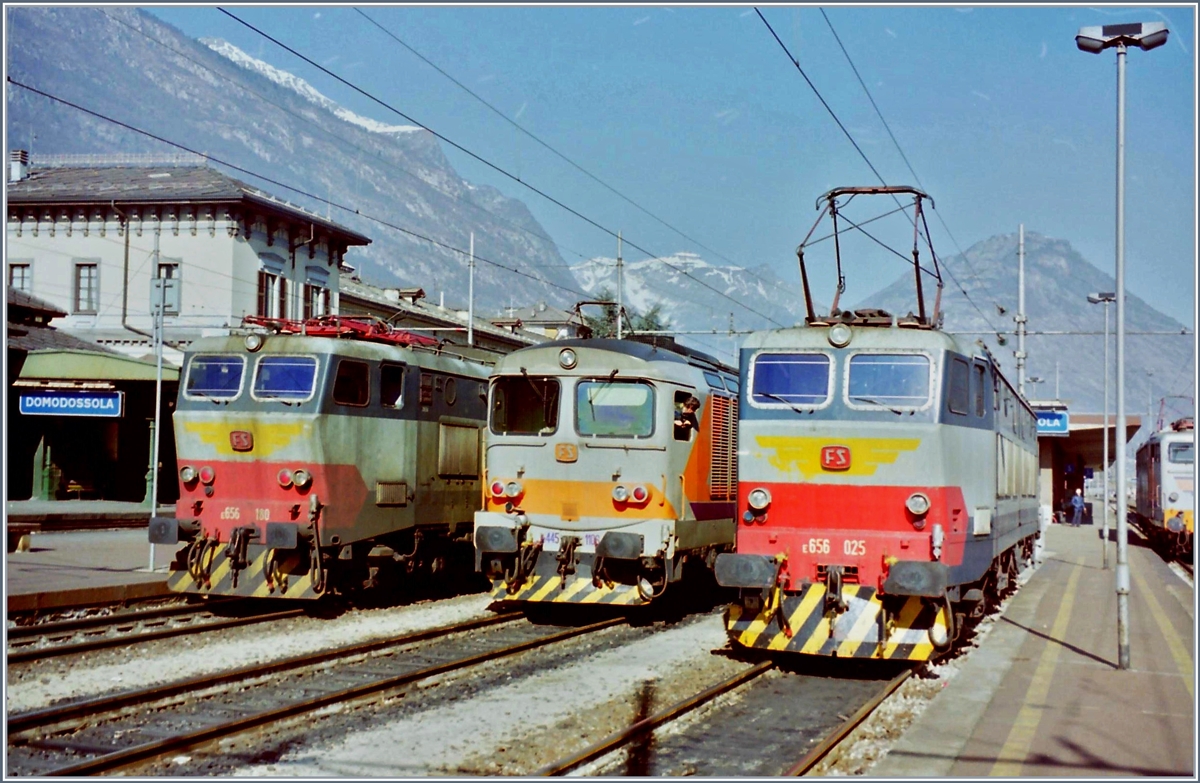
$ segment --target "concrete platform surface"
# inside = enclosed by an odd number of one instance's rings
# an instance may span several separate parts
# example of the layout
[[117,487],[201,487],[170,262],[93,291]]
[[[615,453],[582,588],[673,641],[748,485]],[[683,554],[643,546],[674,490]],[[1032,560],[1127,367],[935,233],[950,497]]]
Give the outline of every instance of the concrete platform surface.
[[71,607],[91,603],[112,602],[170,594],[166,587],[167,566],[173,559],[177,546],[155,546],[155,572],[148,571],[150,547],[145,529],[31,533],[29,551],[8,553],[6,558],[5,581],[8,611],[12,612]]
[[[73,522],[90,528],[101,527],[106,523],[119,522],[134,524],[148,521],[150,514],[149,507],[140,503],[131,502],[96,500],[10,500],[5,503],[8,522],[34,523],[39,522]],[[176,508],[172,505],[160,505],[157,513],[161,516],[174,516]]]
[[1015,597],[983,643],[886,756],[868,773],[874,777],[1026,777],[1173,776],[1196,778],[1194,590],[1131,530],[1128,550],[1131,579],[1129,602],[1130,669],[1118,670],[1115,579],[1115,544],[1110,544],[1110,570],[1103,570],[1101,542],[1096,529],[1051,525],[1046,532],[1043,564]]

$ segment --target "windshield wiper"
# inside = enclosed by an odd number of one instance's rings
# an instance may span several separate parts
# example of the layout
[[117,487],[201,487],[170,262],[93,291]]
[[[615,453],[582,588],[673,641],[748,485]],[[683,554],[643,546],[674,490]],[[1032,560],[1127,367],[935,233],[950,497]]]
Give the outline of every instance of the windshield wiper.
[[756,396],[764,396],[778,401],[786,405],[798,414],[804,414],[806,411],[798,407],[788,400],[780,396],[767,392],[757,391],[752,393]]
[[857,396],[849,397],[850,400],[864,402],[882,407],[898,415],[902,415],[902,411],[891,407],[880,402],[872,398]]
[[522,375],[528,382],[543,403],[546,401],[545,395],[543,393],[534,382],[528,373],[525,367],[521,367],[520,370]]

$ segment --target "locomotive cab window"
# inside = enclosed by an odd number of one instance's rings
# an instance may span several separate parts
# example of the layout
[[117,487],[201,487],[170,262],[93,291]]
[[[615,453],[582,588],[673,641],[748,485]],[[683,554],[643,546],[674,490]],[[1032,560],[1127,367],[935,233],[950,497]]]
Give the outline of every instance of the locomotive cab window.
[[878,406],[918,408],[927,404],[930,398],[930,358],[921,354],[858,354],[850,357],[848,373],[847,395],[852,407],[867,406]]
[[709,387],[717,390],[724,391],[726,390],[721,378],[718,374],[706,371],[703,374]]
[[[673,428],[675,441],[690,441],[699,426],[694,413],[689,414],[685,410],[685,403],[694,396],[690,391],[676,391],[674,395],[674,417]],[[688,420],[690,414],[691,427],[683,423]]]
[[829,400],[831,380],[831,358],[824,353],[763,353],[755,357],[751,372],[751,400],[755,405],[766,407],[806,406],[813,407],[825,404]]
[[558,427],[560,385],[557,379],[524,375],[520,376],[502,376],[495,379],[492,388],[492,401],[489,424],[492,432],[498,434],[523,435],[545,435],[554,433]]
[[974,381],[973,386],[976,417],[984,417],[986,412],[985,401],[985,366],[978,363],[974,365]]
[[958,358],[952,358],[949,367],[948,407],[951,412],[966,415],[969,409],[969,391],[970,374],[967,362]]
[[1194,454],[1195,448],[1193,443],[1172,443],[1168,445],[1168,461],[1177,464],[1194,464]]
[[245,363],[241,356],[198,355],[193,357],[189,365],[184,388],[184,397],[190,399],[212,399],[229,400],[237,397],[240,392]]
[[365,362],[343,359],[338,363],[333,390],[333,402],[343,405],[362,407],[367,405],[370,399],[369,372],[369,365]]
[[263,356],[258,363],[251,395],[256,399],[273,399],[287,402],[307,400],[313,394],[317,368],[317,361],[314,357],[298,356]]
[[654,432],[654,391],[649,384],[638,381],[605,381],[580,381],[576,387],[576,429],[579,434],[585,436],[630,437],[648,437]]
[[380,368],[381,405],[386,408],[403,408],[403,400],[404,366],[384,363]]

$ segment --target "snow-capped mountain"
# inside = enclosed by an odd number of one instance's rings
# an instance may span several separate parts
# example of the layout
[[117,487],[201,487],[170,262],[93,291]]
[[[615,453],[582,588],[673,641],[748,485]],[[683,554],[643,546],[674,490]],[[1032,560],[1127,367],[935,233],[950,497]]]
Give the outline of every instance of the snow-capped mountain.
[[[239,171],[226,172],[279,198],[324,215],[371,238],[372,244],[348,253],[347,262],[358,269],[365,281],[387,286],[421,286],[434,298],[445,291],[447,306],[466,306],[469,235],[475,233],[477,307],[499,309],[512,291],[562,307],[573,303],[575,283],[557,249],[524,204],[487,185],[465,182],[445,157],[440,141],[430,132],[359,116],[332,101],[303,80],[218,41],[200,42],[135,7],[28,6],[6,9],[8,73],[14,79],[124,123],[275,180],[263,183]],[[16,87],[7,90],[7,127],[13,146],[31,146],[34,166],[40,155],[177,152],[160,142]],[[327,199],[335,205],[299,194],[278,183]]]
[[294,91],[311,102],[328,110],[341,119],[377,133],[407,133],[423,131],[423,127],[410,125],[389,125],[357,114],[341,106],[318,91],[305,80],[253,57],[232,44],[221,39],[209,38],[200,38],[200,42],[239,66],[258,73],[278,84]]
[[[802,295],[783,282],[765,267],[747,269],[737,266],[720,266],[707,263],[698,254],[680,252],[670,256],[623,263],[623,300],[627,308],[643,313],[658,304],[664,319],[673,328],[681,330],[716,330],[728,333],[732,319],[734,331],[790,326],[804,319]],[[617,259],[600,257],[570,267],[580,288],[594,296],[606,289],[615,296],[617,291]]]

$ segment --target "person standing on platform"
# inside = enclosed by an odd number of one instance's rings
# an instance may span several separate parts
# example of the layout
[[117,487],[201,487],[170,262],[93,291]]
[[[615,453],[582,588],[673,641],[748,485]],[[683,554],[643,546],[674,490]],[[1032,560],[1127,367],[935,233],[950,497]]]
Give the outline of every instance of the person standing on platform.
[[1083,514],[1085,507],[1085,502],[1083,498],[1081,489],[1076,489],[1075,494],[1071,499],[1072,516],[1071,527],[1078,527],[1081,525]]

